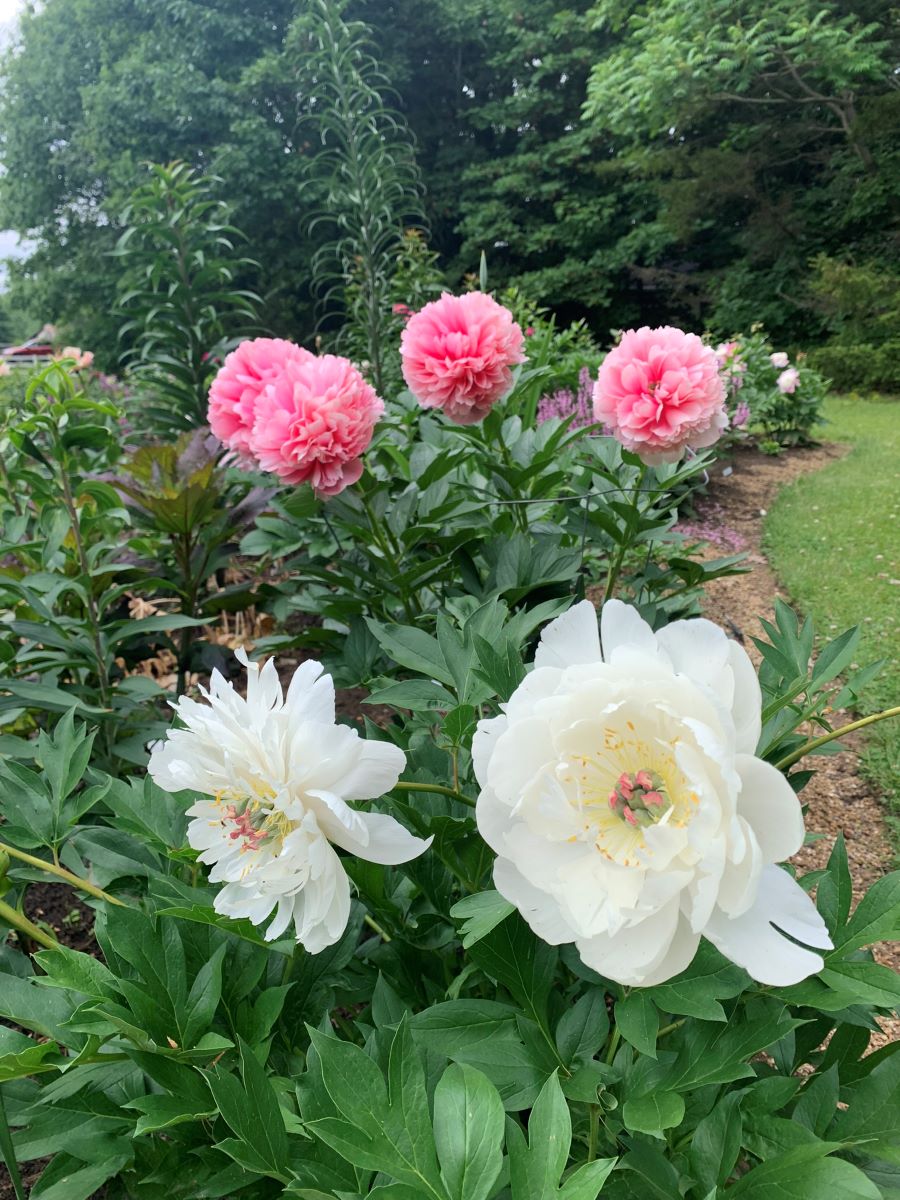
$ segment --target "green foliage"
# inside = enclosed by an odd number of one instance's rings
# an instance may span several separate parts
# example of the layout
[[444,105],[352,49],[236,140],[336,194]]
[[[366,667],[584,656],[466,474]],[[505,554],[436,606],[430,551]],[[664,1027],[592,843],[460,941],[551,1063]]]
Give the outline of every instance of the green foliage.
[[135,190],[120,219],[124,229],[114,252],[125,268],[120,282],[119,304],[126,319],[119,332],[127,348],[122,356],[137,391],[128,413],[135,425],[158,436],[205,424],[208,387],[230,345],[258,328],[258,297],[236,285],[238,272],[252,263],[234,256],[234,246],[241,233],[226,222],[227,206],[212,195],[212,184],[184,163],[174,163],[167,166],[150,165],[151,180]]
[[327,314],[336,304],[345,321],[340,335],[352,357],[366,361],[376,391],[385,394],[389,334],[396,322],[391,313],[392,276],[404,249],[403,228],[421,221],[421,185],[410,138],[403,117],[387,105],[388,82],[368,48],[368,30],[359,23],[346,24],[334,0],[315,0],[304,19],[294,24],[291,32],[302,63],[301,85],[311,98],[300,129],[321,146],[312,163],[312,182],[325,192],[320,212],[313,219],[313,227],[323,224],[329,235],[311,263]]

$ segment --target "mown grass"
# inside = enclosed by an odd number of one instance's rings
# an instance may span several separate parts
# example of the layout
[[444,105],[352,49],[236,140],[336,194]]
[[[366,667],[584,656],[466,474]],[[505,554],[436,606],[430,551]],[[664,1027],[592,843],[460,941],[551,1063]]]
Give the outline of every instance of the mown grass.
[[[837,396],[828,399],[824,413],[829,423],[820,436],[827,441],[850,443],[850,455],[814,474],[800,478],[781,492],[765,523],[764,544],[771,563],[795,605],[812,616],[820,641],[858,623],[863,631],[857,657],[860,667],[876,659],[887,659],[886,666],[866,690],[862,711],[867,714],[900,704],[900,398]],[[862,767],[888,805],[896,850],[900,853],[900,717],[878,724],[866,733]]]

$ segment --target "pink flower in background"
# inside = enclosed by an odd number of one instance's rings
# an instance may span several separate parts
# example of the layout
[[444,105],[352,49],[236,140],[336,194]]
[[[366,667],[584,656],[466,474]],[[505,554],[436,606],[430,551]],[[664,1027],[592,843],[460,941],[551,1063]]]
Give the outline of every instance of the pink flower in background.
[[740,402],[736,407],[731,421],[732,427],[740,429],[746,428],[749,422],[751,410],[746,402]]
[[310,483],[319,496],[335,495],[359,479],[364,468],[360,457],[372,440],[375,424],[385,409],[382,401],[348,359],[331,355],[315,356],[307,354],[302,358],[288,361],[281,372],[258,397],[249,448],[263,470],[273,472],[288,484]]
[[799,371],[795,368],[789,368],[778,375],[777,385],[780,391],[785,394],[791,394],[795,392],[800,382],[800,376]]
[[716,357],[720,365],[724,365],[736,354],[739,349],[739,342],[735,341],[720,343],[715,350]]
[[484,292],[471,292],[458,297],[445,293],[438,300],[429,303],[411,317],[401,337],[402,372],[409,388],[424,408],[441,408],[450,420],[461,425],[474,424],[485,417],[493,405],[509,391],[513,383],[511,367],[524,360],[522,331],[508,310]]
[[594,412],[596,420],[608,424],[619,441],[650,465],[676,461],[687,448],[696,449],[714,444],[729,421],[724,407],[725,391],[715,351],[705,345],[697,335],[667,326],[656,329],[645,327],[625,332],[619,344],[610,351],[601,365],[594,389]]
[[58,359],[74,360],[74,365],[76,370],[86,369],[93,363],[94,357],[93,352],[87,351],[82,351],[80,347],[68,346],[62,349],[55,357]]
[[524,334],[526,337],[530,337],[534,336],[535,332],[535,328],[533,326],[529,326],[525,329]]
[[412,315],[412,311],[409,306],[403,303],[396,303],[392,305],[392,314],[408,316]]
[[[593,381],[590,368],[584,366],[579,373],[579,380],[577,392],[564,388],[542,396],[539,401],[536,415],[537,423],[541,424],[547,420],[571,418],[570,429],[576,429],[594,425],[593,402]],[[610,431],[605,427],[603,433],[608,436]]]
[[208,406],[208,422],[213,433],[228,448],[242,455],[247,455],[257,402],[263,390],[281,374],[289,362],[301,362],[315,357],[301,347],[284,339],[258,338],[243,342],[226,357],[210,388]]
[[785,352],[774,352],[769,356],[771,364],[776,368],[779,369],[787,368],[789,364],[789,355]]

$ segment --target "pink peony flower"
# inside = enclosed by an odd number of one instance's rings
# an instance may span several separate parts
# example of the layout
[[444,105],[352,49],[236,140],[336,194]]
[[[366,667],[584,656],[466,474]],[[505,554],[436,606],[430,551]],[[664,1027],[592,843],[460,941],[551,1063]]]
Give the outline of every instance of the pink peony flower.
[[364,467],[360,457],[371,441],[376,422],[385,409],[381,400],[348,359],[331,355],[291,358],[258,398],[249,448],[263,470],[271,471],[290,484],[310,483],[319,496],[335,495],[360,478]]
[[678,460],[686,448],[698,449],[714,444],[729,421],[724,407],[725,393],[716,353],[695,335],[667,326],[656,329],[644,327],[626,332],[602,362],[594,389],[594,411],[596,420],[608,424],[619,441],[650,465]]
[[74,366],[75,370],[85,369],[91,366],[95,357],[92,351],[82,351],[80,347],[70,346],[66,346],[54,357],[58,359],[74,360]]
[[780,370],[789,366],[789,355],[785,352],[774,352],[769,356],[771,365]]
[[777,381],[777,385],[780,391],[785,394],[791,394],[795,392],[800,382],[800,376],[799,371],[795,368],[788,368],[779,375]]
[[412,315],[412,310],[404,303],[398,303],[393,303],[391,311],[394,315]]
[[475,424],[485,417],[493,405],[509,391],[513,383],[511,366],[524,361],[522,332],[509,311],[484,292],[471,292],[458,297],[445,293],[437,300],[427,304],[409,320],[401,339],[402,371],[407,384],[423,408],[441,408],[450,420],[461,425]]
[[243,342],[228,355],[210,387],[208,405],[208,421],[213,434],[228,448],[242,455],[248,454],[257,401],[267,385],[275,380],[284,370],[289,362],[302,361],[315,357],[301,347],[284,339],[259,338]]
[[715,349],[716,357],[720,365],[724,365],[728,360],[736,354],[739,349],[739,344],[737,341],[721,342]]

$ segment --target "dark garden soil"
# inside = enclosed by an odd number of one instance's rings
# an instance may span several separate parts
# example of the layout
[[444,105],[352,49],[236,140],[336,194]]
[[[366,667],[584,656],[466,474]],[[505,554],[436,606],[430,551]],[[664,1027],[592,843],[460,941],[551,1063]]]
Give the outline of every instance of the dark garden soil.
[[[751,449],[738,448],[730,461],[717,464],[707,496],[699,502],[697,517],[691,524],[691,532],[711,539],[715,555],[746,549],[752,570],[744,575],[715,580],[708,586],[704,609],[707,615],[741,641],[756,664],[760,657],[751,637],[764,635],[758,617],[772,618],[775,597],[791,600],[778,583],[761,549],[763,521],[781,487],[804,474],[815,471],[842,457],[847,448],[834,444],[792,451],[774,458]],[[843,753],[807,760],[817,772],[802,793],[808,831],[822,836],[802,849],[793,861],[805,871],[824,867],[838,832],[844,831],[856,902],[879,877],[891,869],[893,853],[886,826],[883,805],[869,782],[860,775],[858,753],[862,736],[850,734]],[[879,961],[900,970],[900,945],[887,943],[874,950]],[[883,1021],[884,1036],[872,1040],[870,1049],[900,1036],[900,1020]],[[838,725],[850,722],[855,714],[843,711],[834,715]]]

